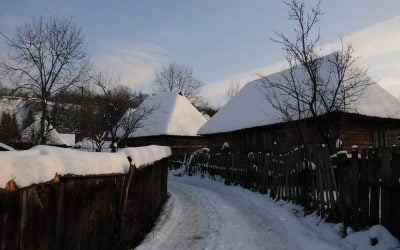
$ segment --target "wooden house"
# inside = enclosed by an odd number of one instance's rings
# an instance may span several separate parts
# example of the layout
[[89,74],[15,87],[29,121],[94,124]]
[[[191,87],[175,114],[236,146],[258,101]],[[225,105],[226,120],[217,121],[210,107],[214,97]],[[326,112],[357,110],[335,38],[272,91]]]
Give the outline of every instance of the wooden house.
[[119,143],[119,147],[131,147],[151,145],[157,145],[170,146],[172,151],[173,156],[181,156],[186,153],[191,153],[200,148],[208,146],[204,137],[197,135],[197,131],[206,121],[205,117],[180,93],[165,93],[148,97],[141,105],[146,105],[146,107],[154,107],[155,109],[145,121],[143,121],[143,126],[130,135],[128,138]]
[[[212,151],[221,151],[224,143],[229,144],[231,151],[260,152],[269,152],[274,151],[285,152],[301,145],[302,141],[298,129],[304,127],[309,144],[326,144],[327,139],[322,140],[321,131],[315,127],[315,119],[308,118],[291,122],[283,122],[279,112],[274,109],[260,88],[261,80],[259,79],[248,83],[223,107],[209,120],[199,130],[198,134],[204,136],[208,141],[209,146]],[[391,95],[376,83],[369,86],[360,98],[354,104],[351,109],[344,111],[337,111],[319,116],[318,121],[319,127],[329,140],[328,145],[332,151],[339,150],[350,150],[352,146],[356,145],[360,148],[400,145],[400,101]]]

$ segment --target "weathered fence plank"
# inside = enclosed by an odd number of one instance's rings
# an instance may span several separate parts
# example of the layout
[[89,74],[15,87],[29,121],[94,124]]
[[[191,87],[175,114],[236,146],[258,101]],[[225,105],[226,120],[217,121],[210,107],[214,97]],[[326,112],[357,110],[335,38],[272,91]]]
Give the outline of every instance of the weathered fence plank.
[[20,238],[20,249],[55,249],[55,239],[56,231],[53,229],[57,222],[59,191],[59,183],[49,183],[47,184],[38,184],[21,190],[22,195],[21,204]]
[[128,185],[128,176],[124,174],[119,174],[84,176],[62,176],[53,182],[38,184],[12,191],[0,190],[0,250],[17,249],[131,249],[139,244],[145,234],[150,230],[158,215],[167,196],[167,189],[168,159],[164,159],[134,171],[130,185]]
[[21,190],[16,190],[18,191],[4,192],[0,191],[0,213],[1,217],[0,224],[0,250],[19,249],[20,210],[21,208],[20,204],[20,200]]

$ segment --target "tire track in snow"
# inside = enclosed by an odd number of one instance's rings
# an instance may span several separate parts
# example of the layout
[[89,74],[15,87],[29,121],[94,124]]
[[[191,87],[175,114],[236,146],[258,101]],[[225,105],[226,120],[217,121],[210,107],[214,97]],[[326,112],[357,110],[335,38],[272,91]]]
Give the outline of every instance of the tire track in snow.
[[242,202],[244,201],[227,190],[214,189],[185,182],[175,178],[168,183],[171,196],[168,201],[156,227],[153,232],[148,235],[138,249],[278,249],[294,249],[288,244],[290,241],[277,228],[274,222],[260,214],[248,203]]
[[177,184],[169,182],[168,184],[168,188],[170,196],[165,205],[164,210],[156,223],[156,226],[151,233],[149,233],[140,245],[135,249],[204,249],[203,244],[203,240],[206,234],[205,230],[207,225],[207,216],[206,212],[198,201],[192,197],[193,195],[182,188]]

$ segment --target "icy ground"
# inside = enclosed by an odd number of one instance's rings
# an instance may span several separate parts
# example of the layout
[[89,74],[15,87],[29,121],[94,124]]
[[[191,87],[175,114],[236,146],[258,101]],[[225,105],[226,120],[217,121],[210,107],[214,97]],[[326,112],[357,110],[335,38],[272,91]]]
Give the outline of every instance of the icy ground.
[[[252,192],[239,187],[226,186],[221,183],[197,177],[175,177],[170,174],[168,185],[170,197],[166,204],[163,212],[153,232],[149,233],[138,249],[278,249],[396,249],[400,243],[394,238],[381,226],[374,227],[367,231],[356,233],[351,233],[347,238],[343,239],[339,236],[340,225],[324,223],[316,216],[309,216],[305,218],[299,215],[300,208],[295,205],[282,202],[275,202],[264,195]],[[379,243],[373,247],[369,245],[369,235],[373,235],[379,238]]]

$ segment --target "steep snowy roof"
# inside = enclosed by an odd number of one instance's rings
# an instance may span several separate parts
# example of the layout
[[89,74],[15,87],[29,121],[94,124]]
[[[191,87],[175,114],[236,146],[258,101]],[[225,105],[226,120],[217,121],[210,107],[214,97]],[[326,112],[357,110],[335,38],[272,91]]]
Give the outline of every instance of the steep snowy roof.
[[[198,134],[201,135],[226,132],[278,123],[282,121],[280,113],[274,109],[270,103],[266,100],[265,93],[260,89],[261,80],[259,79],[248,83],[223,107],[205,124],[199,129]],[[387,118],[393,118],[400,119],[400,101],[385,90],[378,84],[373,84],[368,87],[360,98],[348,112],[357,113],[372,116]],[[269,79],[276,79],[283,76],[281,71],[268,76]],[[295,73],[295,77],[304,77],[304,73],[298,68]],[[329,77],[328,74],[322,74],[322,77]]]
[[135,137],[161,135],[196,136],[198,130],[206,121],[203,115],[183,96],[180,93],[170,93],[160,94],[148,97],[141,105],[145,105],[147,107],[154,107],[155,109],[147,119],[143,121],[144,127],[140,128],[130,136]]
[[[59,133],[50,123],[50,131],[48,134],[48,144],[52,144],[63,145],[71,146],[75,144],[75,134],[63,134]],[[21,132],[21,141],[26,142],[32,142],[32,139],[37,137],[39,135],[40,127],[40,117],[41,116],[37,115],[34,117],[35,121]],[[47,120],[46,123],[47,125]]]

